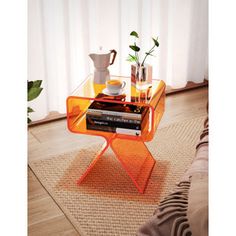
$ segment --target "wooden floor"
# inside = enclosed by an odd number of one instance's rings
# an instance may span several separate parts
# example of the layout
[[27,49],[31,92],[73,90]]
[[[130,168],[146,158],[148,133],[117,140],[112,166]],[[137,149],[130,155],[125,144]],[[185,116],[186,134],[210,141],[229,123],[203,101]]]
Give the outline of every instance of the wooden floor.
[[[70,222],[47,192],[42,186],[35,175],[29,167],[28,169],[28,231],[30,236],[67,235],[73,236],[75,235],[79,235]],[[28,135],[28,162],[45,158],[49,156],[66,152],[84,146],[84,144],[90,143],[99,142],[99,138],[82,135],[73,134],[68,131],[66,125],[66,119],[54,122],[29,128]],[[159,127],[163,127],[170,124],[206,114],[206,104],[208,100],[208,88],[204,87],[167,96],[166,99],[166,110]]]

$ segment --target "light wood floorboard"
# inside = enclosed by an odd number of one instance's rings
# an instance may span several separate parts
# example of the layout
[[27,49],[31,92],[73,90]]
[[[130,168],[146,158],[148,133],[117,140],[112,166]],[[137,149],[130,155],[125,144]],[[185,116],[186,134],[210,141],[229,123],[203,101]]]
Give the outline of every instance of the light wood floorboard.
[[[70,222],[41,184],[29,167],[28,170],[28,231],[30,236],[35,236],[42,235],[46,236],[50,235],[71,235],[69,236],[79,235]],[[62,153],[83,147],[89,144],[102,141],[102,139],[100,138],[83,135],[78,135],[70,133],[67,129],[66,124],[66,120],[61,120],[29,128],[28,133],[28,163],[54,155]],[[166,109],[159,128],[166,126],[173,123],[182,121],[206,114],[206,104],[208,100],[208,88],[204,87],[189,91],[174,94],[166,97]]]

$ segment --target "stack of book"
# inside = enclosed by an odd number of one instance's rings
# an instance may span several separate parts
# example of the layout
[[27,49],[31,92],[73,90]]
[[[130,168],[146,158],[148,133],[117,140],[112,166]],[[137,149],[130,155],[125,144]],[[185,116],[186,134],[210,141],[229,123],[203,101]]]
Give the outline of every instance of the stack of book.
[[149,109],[147,106],[138,106],[131,104],[122,104],[110,102],[97,101],[93,101],[89,107],[86,114],[86,126],[88,130],[95,130],[109,132],[124,134],[139,136],[141,133],[142,128],[145,124],[148,119],[148,115]]

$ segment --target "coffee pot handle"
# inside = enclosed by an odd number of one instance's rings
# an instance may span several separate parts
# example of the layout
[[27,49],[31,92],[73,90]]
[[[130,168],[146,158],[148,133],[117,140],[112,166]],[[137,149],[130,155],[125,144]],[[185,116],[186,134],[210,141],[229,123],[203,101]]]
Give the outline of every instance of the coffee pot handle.
[[116,56],[117,53],[116,50],[112,49],[114,50],[110,50],[111,54],[113,53],[113,57],[111,62],[110,65],[112,65],[114,63]]

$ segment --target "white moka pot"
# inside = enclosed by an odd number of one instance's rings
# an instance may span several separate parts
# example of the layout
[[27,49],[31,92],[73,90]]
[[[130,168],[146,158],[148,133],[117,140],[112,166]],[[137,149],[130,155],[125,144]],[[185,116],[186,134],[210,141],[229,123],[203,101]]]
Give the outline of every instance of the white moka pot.
[[[110,74],[108,68],[108,66],[113,64],[115,60],[117,52],[114,49],[107,52],[103,52],[103,51],[97,53],[93,53],[89,54],[89,56],[93,61],[95,69],[94,72],[94,83],[99,84],[105,84],[107,80],[111,79],[110,78]],[[111,54],[113,54],[112,60],[110,60],[111,58]]]

